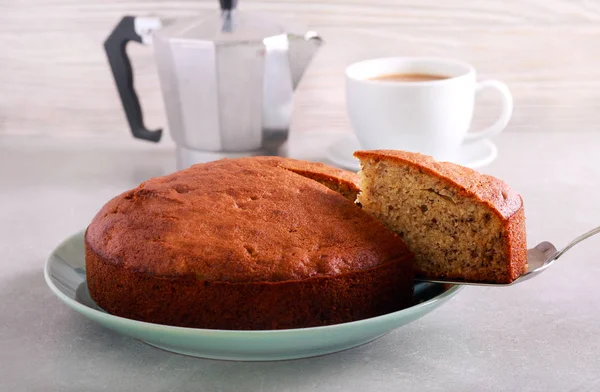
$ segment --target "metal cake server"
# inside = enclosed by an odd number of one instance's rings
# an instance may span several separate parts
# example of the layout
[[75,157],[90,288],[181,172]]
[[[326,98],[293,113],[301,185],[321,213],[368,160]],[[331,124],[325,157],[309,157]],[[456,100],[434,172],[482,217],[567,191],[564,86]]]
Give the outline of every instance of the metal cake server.
[[510,286],[524,281],[530,279],[544,271],[565,253],[577,244],[586,239],[596,234],[600,233],[600,227],[596,227],[574,239],[559,251],[552,243],[546,241],[542,242],[533,248],[528,250],[527,256],[528,260],[528,271],[512,282],[507,284],[499,283],[473,282],[438,279],[415,278],[415,280],[436,283],[440,283],[462,285],[487,286]]

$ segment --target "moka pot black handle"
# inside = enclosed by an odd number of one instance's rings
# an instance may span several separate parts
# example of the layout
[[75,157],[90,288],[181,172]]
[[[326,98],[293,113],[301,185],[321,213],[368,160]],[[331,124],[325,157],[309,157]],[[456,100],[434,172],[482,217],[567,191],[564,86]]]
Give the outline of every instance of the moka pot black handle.
[[[144,124],[143,114],[138,97],[134,87],[134,80],[133,73],[130,61],[126,51],[127,44],[131,41],[144,43],[144,38],[140,33],[139,19],[132,16],[124,16],[104,42],[104,47],[121,101],[129,126],[134,137],[154,142],[158,142],[161,138],[163,129],[149,130]],[[140,18],[142,21],[148,18]],[[152,32],[145,31],[149,34]]]

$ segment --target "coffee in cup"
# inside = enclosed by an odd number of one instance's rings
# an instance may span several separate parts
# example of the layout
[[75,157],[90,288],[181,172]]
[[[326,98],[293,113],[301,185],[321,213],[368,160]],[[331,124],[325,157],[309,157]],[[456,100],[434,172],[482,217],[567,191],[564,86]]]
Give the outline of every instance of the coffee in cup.
[[449,78],[449,76],[418,73],[411,73],[407,74],[401,73],[393,73],[391,74],[385,74],[372,77],[370,80],[386,81],[393,82],[399,81],[402,82],[411,82],[409,81],[417,82],[424,81],[441,80]]

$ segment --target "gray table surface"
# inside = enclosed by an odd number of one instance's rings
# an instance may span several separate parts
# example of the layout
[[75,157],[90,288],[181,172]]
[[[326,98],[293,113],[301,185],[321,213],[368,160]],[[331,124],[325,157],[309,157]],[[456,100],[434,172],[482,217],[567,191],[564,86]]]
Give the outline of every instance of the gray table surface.
[[[126,140],[111,142],[4,137],[0,139],[0,391],[191,391],[294,391],[317,390],[350,391],[600,391],[600,238],[594,238],[575,248],[548,271],[532,280],[509,288],[466,288],[437,311],[368,345],[340,353],[310,359],[264,363],[226,362],[185,357],[162,351],[104,329],[63,305],[45,285],[42,270],[46,257],[62,239],[86,226],[97,210],[114,195],[150,177],[165,174],[174,169],[172,149]],[[600,133],[506,133],[496,138],[500,157],[483,171],[499,176],[521,193],[525,201],[529,245],[548,239],[559,245],[600,223]],[[324,148],[336,135],[307,135],[290,140],[290,156],[322,160]]]

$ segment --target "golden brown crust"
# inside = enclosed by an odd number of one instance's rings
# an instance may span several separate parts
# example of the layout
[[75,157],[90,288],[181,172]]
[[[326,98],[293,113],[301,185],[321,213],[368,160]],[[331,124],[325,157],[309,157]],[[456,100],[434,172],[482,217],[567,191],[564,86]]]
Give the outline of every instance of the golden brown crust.
[[430,156],[421,154],[395,150],[368,150],[366,151],[355,151],[354,156],[360,159],[386,159],[400,163],[410,164],[418,167],[423,171],[437,177],[441,180],[449,183],[463,191],[464,195],[475,198],[484,203],[503,218],[508,219],[524,206],[521,197],[502,181],[494,177],[483,174],[469,168],[447,162],[438,162]]
[[236,330],[252,330],[298,328],[327,325],[358,320],[388,313],[410,306],[412,302],[412,261],[409,256],[365,270],[329,277],[316,277],[297,281],[275,282],[252,282],[238,283],[205,281],[193,277],[163,278],[125,268],[101,257],[86,246],[86,259],[89,293],[100,307],[112,314],[132,319],[161,324],[188,327]]
[[334,324],[378,315],[408,306],[412,297],[413,257],[402,240],[350,201],[327,187],[296,172],[322,173],[324,177],[335,178],[335,170],[296,162],[259,158],[245,158],[205,163],[164,177],[152,179],[108,202],[94,218],[85,235],[87,280],[91,296],[99,306],[113,314],[134,319],[164,324],[203,328],[248,329],[290,328]]
[[339,194],[314,181],[251,158],[211,162],[195,166],[180,172],[147,181],[134,190],[121,194],[104,206],[90,224],[86,238],[91,248],[116,263],[158,276],[196,276],[204,280],[237,282],[298,280],[316,276],[324,276],[371,268],[406,254],[407,250],[403,242],[375,219],[369,216]]
[[508,277],[503,283],[510,283],[527,271],[527,248],[525,224],[525,216],[524,209],[522,206],[518,211],[509,218],[507,220],[505,224],[506,242],[506,249],[507,259],[510,260]]
[[319,182],[327,186],[331,189],[341,194],[350,200],[354,202],[360,190],[359,184],[360,178],[356,173],[341,169],[317,162],[310,162],[306,161],[280,157],[257,157],[257,159],[270,163],[303,176]]

